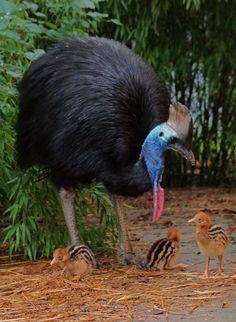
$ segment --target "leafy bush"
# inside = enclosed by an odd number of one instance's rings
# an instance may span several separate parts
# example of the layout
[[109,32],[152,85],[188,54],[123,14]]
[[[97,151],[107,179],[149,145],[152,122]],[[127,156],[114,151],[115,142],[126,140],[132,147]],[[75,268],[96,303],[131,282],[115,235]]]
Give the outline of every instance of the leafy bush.
[[[0,130],[0,210],[3,214],[1,224],[8,226],[0,236],[8,244],[10,255],[23,248],[25,255],[34,260],[38,256],[44,256],[48,257],[56,246],[68,244],[68,237],[60,206],[54,189],[48,181],[40,179],[40,175],[37,169],[31,169],[23,173],[17,168],[14,154],[15,132],[14,127],[17,110],[17,84],[32,60],[40,56],[51,43],[65,37],[84,35],[88,33],[93,34],[97,32],[98,24],[108,15],[100,13],[96,10],[100,0],[56,0],[20,1],[0,0],[0,7]],[[105,247],[104,241],[107,231],[111,230],[112,236],[114,236],[112,206],[106,195],[102,184],[95,183],[90,187],[80,187],[76,206],[80,235],[84,241],[97,251]],[[101,222],[95,223],[90,227],[85,224],[88,213],[93,213],[102,218]]]

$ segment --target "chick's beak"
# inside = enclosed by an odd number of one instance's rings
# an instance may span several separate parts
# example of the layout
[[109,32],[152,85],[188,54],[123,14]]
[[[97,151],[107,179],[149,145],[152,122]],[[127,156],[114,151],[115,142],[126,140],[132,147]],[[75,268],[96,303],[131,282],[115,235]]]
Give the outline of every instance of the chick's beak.
[[54,257],[50,263],[50,265],[52,265],[56,264],[56,258]]
[[191,218],[193,219],[188,220],[188,223],[194,223],[195,221],[195,217]]
[[170,149],[171,149],[179,153],[186,159],[194,166],[195,164],[195,158],[193,153],[192,150],[188,149],[182,144],[178,142],[176,143],[174,143],[169,145]]

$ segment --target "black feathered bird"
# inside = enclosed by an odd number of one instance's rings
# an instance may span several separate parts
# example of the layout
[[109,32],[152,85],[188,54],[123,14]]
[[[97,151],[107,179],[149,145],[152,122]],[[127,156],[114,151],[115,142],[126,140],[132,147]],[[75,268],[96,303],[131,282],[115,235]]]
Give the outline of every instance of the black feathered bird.
[[[31,65],[20,83],[20,109],[17,122],[17,140],[16,144],[18,163],[22,168],[38,165],[49,170],[51,180],[57,188],[72,243],[78,243],[79,239],[76,228],[73,202],[74,196],[73,191],[78,183],[88,184],[94,179],[102,181],[111,194],[118,196],[137,196],[154,187],[155,213],[162,211],[158,208],[159,184],[164,166],[163,153],[170,148],[178,151],[193,162],[193,155],[191,151],[192,131],[192,123],[191,116],[187,108],[179,103],[171,105],[167,89],[152,69],[126,47],[117,42],[103,38],[87,37],[82,39],[66,40],[56,44]],[[127,252],[131,250],[125,223],[125,216],[120,197],[115,197],[116,206],[120,221],[120,245],[124,261],[127,262]]]

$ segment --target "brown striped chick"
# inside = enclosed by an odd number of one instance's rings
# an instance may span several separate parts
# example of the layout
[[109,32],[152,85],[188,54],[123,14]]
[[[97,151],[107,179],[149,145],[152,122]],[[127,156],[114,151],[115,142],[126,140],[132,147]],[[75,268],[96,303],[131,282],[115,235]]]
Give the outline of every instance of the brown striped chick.
[[161,270],[174,269],[183,269],[187,267],[187,265],[181,264],[176,264],[176,260],[180,252],[180,242],[181,234],[175,229],[170,229],[168,232],[167,238],[164,238],[156,241],[151,247],[147,255],[146,263],[146,267],[149,268],[156,267],[154,268],[159,268]]
[[228,244],[228,237],[225,231],[221,226],[217,225],[212,225],[210,218],[203,212],[199,212],[192,218],[187,222],[196,224],[196,240],[199,248],[201,252],[206,258],[206,262],[205,267],[204,276],[208,278],[209,276],[209,270],[210,258],[217,258],[218,256],[219,262],[219,268],[217,272],[218,275],[223,275],[222,270],[223,256],[225,252],[226,248]]
[[72,277],[74,275],[90,274],[93,270],[99,266],[92,251],[86,246],[82,244],[78,244],[63,248],[59,248],[55,250],[53,254],[53,258],[50,264],[53,265],[59,265],[63,270],[68,278]]

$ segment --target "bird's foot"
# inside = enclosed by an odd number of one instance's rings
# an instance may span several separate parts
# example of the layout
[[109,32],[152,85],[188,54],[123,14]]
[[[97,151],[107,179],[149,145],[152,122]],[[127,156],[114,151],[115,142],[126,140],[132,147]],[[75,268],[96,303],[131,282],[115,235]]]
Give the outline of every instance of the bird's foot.
[[183,264],[177,264],[175,265],[164,267],[165,270],[181,270],[181,271],[186,269],[189,265]]
[[177,268],[182,271],[183,270],[185,270],[190,266],[186,264],[179,264],[177,265],[178,267]]
[[209,277],[209,272],[207,271],[206,273],[206,270],[203,274],[202,278],[204,279],[208,279]]
[[146,267],[145,263],[140,260],[142,259],[137,258],[134,253],[135,252],[128,251],[130,252],[126,252],[122,249],[120,249],[117,255],[119,263],[123,265],[134,265],[141,269],[147,268]]
[[223,273],[224,272],[220,269],[219,269],[214,272],[214,276],[219,277],[226,277],[227,275]]

